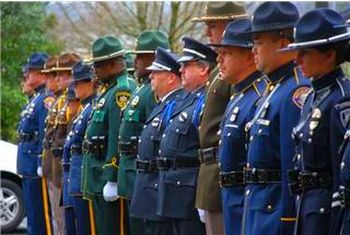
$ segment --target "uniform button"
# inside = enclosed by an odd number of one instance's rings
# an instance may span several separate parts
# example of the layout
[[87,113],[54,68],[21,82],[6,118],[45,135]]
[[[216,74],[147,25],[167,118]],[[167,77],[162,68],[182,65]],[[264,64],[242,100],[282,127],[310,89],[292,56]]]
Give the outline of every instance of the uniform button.
[[219,143],[220,146],[222,144],[222,140],[220,138]]
[[165,138],[166,136],[166,134],[164,134],[163,133],[162,138]]
[[138,143],[141,143],[141,139],[140,140],[139,138]]
[[213,93],[216,94],[217,92],[217,90],[213,90]]
[[177,134],[179,131],[178,127],[176,130]]
[[248,169],[250,167],[250,163],[248,163],[246,165]]
[[320,208],[320,213],[324,213],[324,208]]
[[253,139],[253,136],[250,136],[250,141],[254,140]]
[[153,185],[156,187],[158,187],[158,184]]
[[161,154],[161,150],[159,150],[158,153]]
[[258,132],[260,135],[262,133],[262,129],[259,129]]
[[31,152],[31,150],[28,150],[29,155]]
[[227,135],[228,137],[231,136],[231,133],[228,133]]
[[77,135],[78,131],[78,130],[76,130],[75,132]]
[[118,138],[121,139],[121,136],[119,134]]
[[218,137],[221,133],[221,129],[217,131],[217,132]]
[[176,182],[178,186],[179,185],[182,183],[179,181]]
[[144,129],[148,126],[146,125],[144,125],[143,128]]
[[173,119],[170,119],[169,122],[172,123],[173,121]]
[[303,137],[303,133],[300,133],[299,136],[301,139]]
[[245,194],[248,195],[250,194],[250,190],[248,189]]
[[272,209],[272,207],[269,203],[269,205],[267,205],[267,209],[270,210]]
[[296,200],[300,201],[298,200],[300,200],[300,196],[298,195],[296,198]]
[[312,143],[312,139],[310,137],[308,140],[309,143]]
[[300,160],[301,158],[301,154],[297,154],[297,159]]
[[343,170],[345,166],[345,162],[341,162],[341,170]]
[[201,126],[199,126],[198,128],[200,131],[201,127]]

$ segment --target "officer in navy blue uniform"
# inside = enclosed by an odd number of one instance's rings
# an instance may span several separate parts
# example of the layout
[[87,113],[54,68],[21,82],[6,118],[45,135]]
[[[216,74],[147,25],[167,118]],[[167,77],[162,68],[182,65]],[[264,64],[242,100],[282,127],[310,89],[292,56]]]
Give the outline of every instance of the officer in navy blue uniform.
[[295,160],[297,161],[296,170],[290,171],[290,183],[292,192],[299,194],[297,205],[297,214],[298,222],[295,230],[296,234],[339,234],[340,202],[338,198],[338,192],[334,193],[332,202],[332,193],[339,190],[339,176],[341,157],[338,153],[350,118],[350,105],[348,99],[350,95],[350,81],[344,78],[344,74],[340,66],[345,61],[349,48],[350,34],[347,30],[346,22],[340,14],[331,9],[321,8],[307,13],[299,20],[295,28],[295,43],[290,44],[282,51],[292,51],[297,50],[297,62],[301,68],[303,75],[311,79],[312,90],[309,92],[302,110],[301,119],[293,130],[293,134],[296,146]]
[[91,81],[93,77],[93,70],[91,66],[79,61],[72,67],[73,80],[73,84],[76,97],[79,99],[82,106],[80,111],[73,121],[67,136],[65,140],[63,154],[63,188],[65,195],[64,197],[74,210],[74,217],[73,219],[76,223],[76,227],[74,228],[75,234],[83,235],[92,233],[90,231],[89,204],[87,200],[83,200],[81,189],[81,177],[82,159],[83,155],[82,150],[82,143],[84,138],[85,132],[90,116],[93,104],[94,94],[94,86]]
[[255,234],[263,235],[268,234],[292,234],[295,221],[295,197],[289,194],[287,171],[293,167],[294,146],[291,134],[293,128],[296,124],[300,117],[300,111],[303,104],[303,100],[309,90],[308,82],[294,64],[295,52],[279,53],[278,50],[288,45],[293,39],[293,32],[292,28],[296,23],[299,17],[297,7],[289,2],[264,2],[257,8],[252,17],[252,30],[254,45],[253,49],[254,59],[258,70],[267,75],[268,87],[257,107],[253,119],[247,123],[246,128],[250,135],[249,139],[247,161],[245,172],[245,180],[246,184],[244,208],[242,224],[242,234],[248,235]]
[[42,143],[44,135],[45,121],[46,115],[52,100],[50,94],[45,89],[45,75],[41,73],[48,55],[42,53],[34,53],[30,57],[26,66],[28,70],[28,79],[27,84],[34,89],[35,92],[25,110],[18,131],[18,143],[17,166],[17,171],[22,177],[23,194],[27,217],[27,233],[35,235],[47,234],[47,229],[49,229],[45,223],[44,213],[43,194],[42,180],[37,174],[37,170],[42,152]]
[[181,81],[179,73],[180,66],[177,62],[175,56],[163,49],[158,47],[156,51],[155,61],[147,69],[153,71],[150,75],[152,89],[158,97],[160,101],[150,114],[146,121],[142,132],[139,138],[138,154],[136,161],[136,167],[137,173],[135,181],[134,191],[131,203],[130,214],[138,218],[144,219],[145,223],[145,229],[144,234],[156,235],[161,234],[168,235],[172,233],[170,220],[156,214],[157,196],[159,182],[156,160],[158,153],[160,141],[164,130],[168,124],[177,102],[180,100],[184,92],[181,88]]
[[[60,206],[63,206],[64,210],[65,228],[65,232],[68,234],[76,235],[76,219],[74,210],[72,197],[70,197],[68,190],[69,179],[70,159],[70,144],[67,140],[69,134],[65,139],[63,144],[62,157],[62,185],[61,198],[61,202]],[[75,95],[73,85],[70,85],[68,89],[66,101],[65,101],[67,106],[68,112],[64,112],[65,115],[71,115],[71,119],[70,117],[69,120],[73,120],[73,119],[77,112],[79,108],[79,100]],[[68,122],[67,129],[67,134],[73,122],[71,121]],[[63,121],[61,118],[61,122]]]
[[225,235],[239,235],[241,231],[240,232],[243,211],[244,191],[244,174],[243,169],[246,164],[248,138],[245,129],[246,123],[252,119],[259,99],[264,93],[267,83],[261,72],[257,71],[251,51],[253,45],[253,41],[251,35],[240,35],[240,33],[250,31],[251,29],[251,20],[247,19],[239,19],[226,26],[221,44],[212,45],[218,47],[218,56],[219,68],[221,77],[233,86],[233,93],[227,107],[222,120],[219,133],[220,137],[219,157],[220,169],[220,183],[222,190],[222,204],[224,219]]
[[202,110],[205,98],[205,85],[209,78],[211,70],[216,66],[216,60],[217,54],[209,47],[191,38],[186,37],[182,39],[184,45],[183,52],[183,56],[177,61],[183,64],[181,68],[182,78],[182,84],[184,88],[188,92],[179,106],[175,110],[170,118],[169,123],[165,130],[160,143],[159,157],[157,161],[159,173],[159,186],[157,208],[157,214],[172,219],[172,234],[180,235],[183,234],[205,234],[205,226],[200,220],[198,213],[195,207],[195,199],[197,183],[197,179],[200,163],[198,158],[199,140],[198,129],[200,121],[200,114]]
[[348,121],[348,128],[345,134],[343,144],[341,145],[340,152],[342,155],[342,161],[340,165],[340,181],[341,185],[339,187],[339,197],[342,208],[341,228],[340,233],[341,235],[345,235],[350,233],[350,126]]

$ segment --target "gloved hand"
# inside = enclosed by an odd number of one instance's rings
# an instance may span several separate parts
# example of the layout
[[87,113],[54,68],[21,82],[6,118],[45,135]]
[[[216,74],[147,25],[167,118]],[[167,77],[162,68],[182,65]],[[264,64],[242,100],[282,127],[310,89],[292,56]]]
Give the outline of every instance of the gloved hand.
[[43,175],[43,171],[41,166],[40,165],[37,169],[37,175],[40,177],[44,176]]
[[205,213],[205,211],[201,209],[197,209],[199,217],[201,222],[204,223],[206,222]]
[[117,184],[116,182],[112,182],[108,181],[104,187],[103,190],[103,196],[105,201],[114,201],[118,199],[118,189]]

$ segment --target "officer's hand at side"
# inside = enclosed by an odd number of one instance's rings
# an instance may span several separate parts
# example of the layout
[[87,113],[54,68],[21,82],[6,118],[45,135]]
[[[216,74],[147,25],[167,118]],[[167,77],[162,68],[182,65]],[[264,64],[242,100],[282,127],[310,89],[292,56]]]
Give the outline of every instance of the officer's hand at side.
[[204,223],[206,222],[205,215],[205,211],[201,209],[197,209],[199,217],[201,222]]
[[106,202],[107,201],[114,201],[118,199],[118,189],[117,184],[116,182],[112,182],[108,181],[104,187],[103,190],[103,196]]
[[44,176],[43,175],[43,171],[41,166],[40,165],[37,169],[37,175],[40,177]]

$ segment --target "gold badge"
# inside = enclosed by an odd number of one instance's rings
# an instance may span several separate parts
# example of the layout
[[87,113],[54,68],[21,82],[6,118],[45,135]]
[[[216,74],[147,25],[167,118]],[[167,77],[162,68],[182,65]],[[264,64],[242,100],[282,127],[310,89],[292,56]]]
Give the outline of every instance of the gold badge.
[[299,87],[293,94],[293,99],[292,97],[293,102],[297,107],[302,108],[306,99],[307,96],[310,90],[310,88],[308,87]]
[[50,109],[53,104],[55,100],[54,97],[48,96],[50,97],[46,97],[44,100],[44,105],[46,109]]
[[137,96],[133,98],[131,102],[132,107],[136,107],[138,105],[139,101],[139,96]]
[[320,109],[316,108],[313,112],[311,118],[309,126],[310,131],[316,130],[315,129],[318,125],[321,118],[322,114]]
[[129,92],[125,91],[120,91],[122,92],[117,92],[116,95],[116,102],[120,109],[124,109],[126,106],[131,95]]

